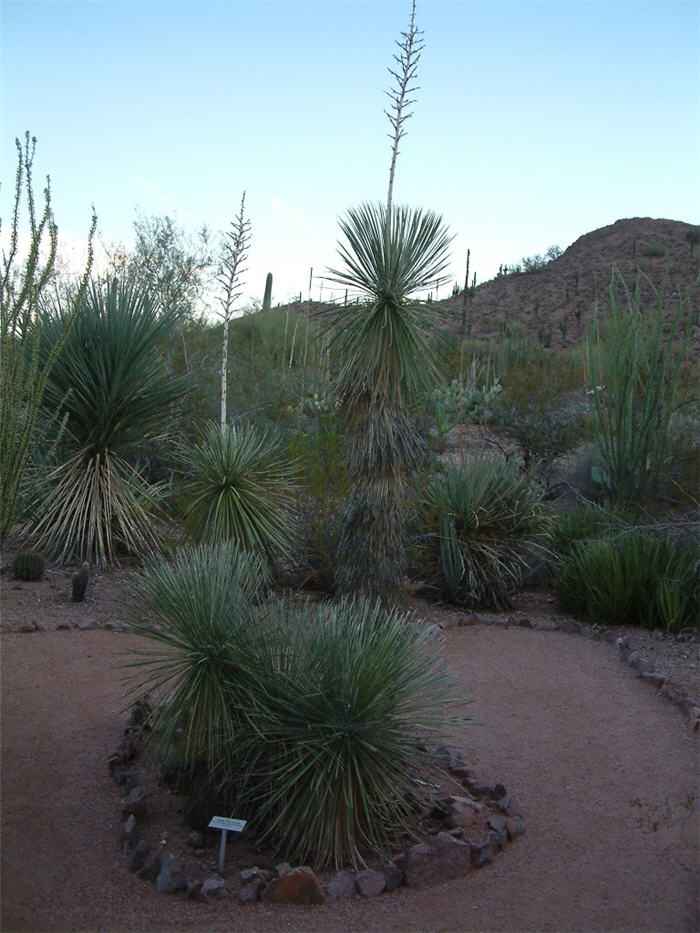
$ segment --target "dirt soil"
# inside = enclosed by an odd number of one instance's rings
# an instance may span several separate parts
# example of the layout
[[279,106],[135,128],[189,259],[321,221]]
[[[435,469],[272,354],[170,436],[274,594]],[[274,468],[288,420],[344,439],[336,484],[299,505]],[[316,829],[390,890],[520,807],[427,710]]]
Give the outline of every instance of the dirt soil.
[[[301,909],[271,905],[238,906],[232,898],[204,905],[157,891],[128,872],[119,843],[119,794],[107,770],[106,759],[119,742],[125,721],[123,661],[141,640],[120,630],[128,610],[129,570],[93,578],[85,603],[70,603],[70,573],[50,572],[41,583],[16,583],[6,573],[2,581],[2,786],[2,931],[302,930],[307,931],[697,931],[700,927],[698,740],[681,711],[619,660],[614,645],[560,632],[482,624],[456,627],[453,610],[415,603],[417,622],[448,623],[439,638],[446,659],[470,699],[465,709],[476,723],[454,738],[479,776],[487,782],[502,781],[524,807],[527,831],[488,867],[451,882],[421,890],[403,888],[373,900],[357,899]],[[698,696],[697,642],[626,629],[631,644],[676,683]],[[535,621],[555,618],[555,605],[543,595],[521,594],[517,608]],[[177,805],[159,816],[158,833],[181,832]]]

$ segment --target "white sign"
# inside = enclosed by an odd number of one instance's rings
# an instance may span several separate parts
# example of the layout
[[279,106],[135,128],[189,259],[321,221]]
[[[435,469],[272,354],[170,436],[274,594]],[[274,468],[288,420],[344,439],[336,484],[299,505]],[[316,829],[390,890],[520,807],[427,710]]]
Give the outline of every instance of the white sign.
[[247,820],[234,819],[217,816],[214,816],[208,824],[210,828],[218,829],[237,832],[241,832],[247,824]]

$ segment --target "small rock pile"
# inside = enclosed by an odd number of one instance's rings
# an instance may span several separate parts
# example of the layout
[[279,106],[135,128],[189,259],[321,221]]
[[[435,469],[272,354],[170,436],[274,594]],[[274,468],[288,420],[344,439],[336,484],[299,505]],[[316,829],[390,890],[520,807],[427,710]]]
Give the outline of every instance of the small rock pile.
[[[136,772],[131,765],[142,733],[148,729],[152,708],[148,697],[143,697],[133,707],[121,743],[108,760],[109,770],[122,793],[120,841],[130,871],[153,884],[162,893],[184,892],[188,898],[204,901],[232,896],[242,905],[258,902],[310,905],[357,896],[373,898],[402,886],[422,887],[457,878],[491,863],[508,843],[524,833],[526,828],[520,803],[500,783],[493,786],[478,781],[457,748],[442,746],[435,751],[438,762],[465,793],[439,796],[439,786],[427,784],[414,801],[425,837],[392,861],[378,868],[369,867],[359,872],[341,870],[324,885],[311,868],[282,862],[272,869],[253,866],[240,872],[240,885],[234,892],[219,874],[197,867],[188,867],[183,859],[168,851],[154,851],[141,834],[148,818],[147,794],[139,787]],[[188,840],[191,845],[203,845],[204,836],[194,831]]]

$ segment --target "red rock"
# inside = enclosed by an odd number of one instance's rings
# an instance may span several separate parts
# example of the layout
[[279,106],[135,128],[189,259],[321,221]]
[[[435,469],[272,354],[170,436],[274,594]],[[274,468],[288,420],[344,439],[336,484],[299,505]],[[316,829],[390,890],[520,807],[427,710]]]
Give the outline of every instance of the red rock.
[[322,904],[326,899],[315,873],[309,867],[299,867],[287,872],[269,883],[262,894],[262,900],[268,903],[285,903],[306,905],[311,904]]

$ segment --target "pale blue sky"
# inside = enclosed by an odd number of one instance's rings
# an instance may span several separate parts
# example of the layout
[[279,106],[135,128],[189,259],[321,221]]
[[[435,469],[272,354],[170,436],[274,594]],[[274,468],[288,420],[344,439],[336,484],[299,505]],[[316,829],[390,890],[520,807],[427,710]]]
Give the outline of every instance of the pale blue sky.
[[[136,212],[174,215],[182,227],[224,229],[236,211],[245,187],[253,234],[245,295],[261,297],[266,272],[273,272],[275,301],[306,291],[310,265],[317,275],[334,262],[338,214],[366,199],[385,199],[390,151],[384,97],[395,39],[408,22],[411,0],[233,0],[229,2],[130,0],[0,0],[2,41],[0,216],[6,229],[15,164],[14,138],[28,129],[38,137],[37,177],[51,173],[55,214],[66,243],[84,240],[94,201],[103,240],[128,242]],[[418,0],[417,17],[426,44],[419,67],[417,99],[397,167],[395,200],[438,210],[455,234],[452,275],[462,282],[467,246],[479,281],[492,277],[500,265],[557,245],[565,248],[581,235],[623,217],[648,216],[700,222],[699,84],[700,6],[697,2],[626,0],[547,0]]]

